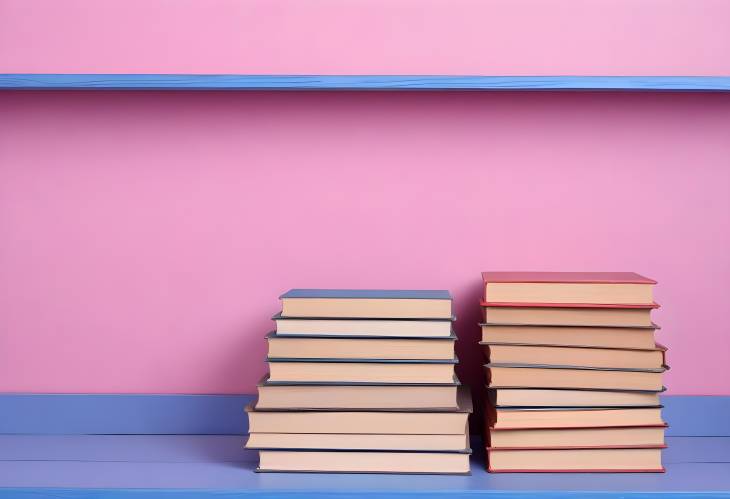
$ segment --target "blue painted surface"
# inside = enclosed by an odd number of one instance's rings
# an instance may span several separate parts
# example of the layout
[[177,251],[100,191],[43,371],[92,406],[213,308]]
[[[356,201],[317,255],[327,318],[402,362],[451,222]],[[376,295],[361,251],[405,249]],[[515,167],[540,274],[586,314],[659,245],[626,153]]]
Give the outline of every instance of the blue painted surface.
[[[244,435],[247,431],[247,419],[242,409],[254,399],[255,395],[114,395],[92,394],[0,394],[0,434],[191,434],[214,435]],[[730,436],[730,396],[662,396],[664,418],[670,425],[667,436]]]
[[673,436],[730,436],[730,396],[662,396],[661,400],[664,407],[662,414],[664,419],[670,426],[665,434]]
[[244,408],[256,397],[252,395],[130,395],[118,394],[112,395],[96,394],[0,394],[0,434],[7,434],[246,434],[248,429]]
[[[257,451],[242,448],[247,436],[237,435],[0,435],[0,462],[11,461],[65,461],[174,463],[179,462],[257,463]],[[668,464],[678,464],[687,462],[730,463],[730,437],[667,437],[668,448],[663,451],[663,463]],[[476,453],[480,455],[481,441],[475,437],[472,443]]]
[[730,76],[490,76],[398,75],[185,75],[163,74],[0,74],[0,89],[111,89],[134,90],[608,90],[631,91],[730,91]]
[[539,497],[547,498],[568,497],[730,497],[730,438],[689,437],[668,439],[669,447],[664,456],[667,474],[488,474],[483,468],[483,455],[478,453],[472,458],[472,476],[320,474],[257,474],[253,472],[256,465],[255,453],[241,449],[243,438],[239,436],[45,436],[0,436],[0,499],[51,498],[100,498],[111,499],[136,497],[149,498],[179,497],[183,498],[284,497],[314,498],[321,497],[485,497],[516,498]]

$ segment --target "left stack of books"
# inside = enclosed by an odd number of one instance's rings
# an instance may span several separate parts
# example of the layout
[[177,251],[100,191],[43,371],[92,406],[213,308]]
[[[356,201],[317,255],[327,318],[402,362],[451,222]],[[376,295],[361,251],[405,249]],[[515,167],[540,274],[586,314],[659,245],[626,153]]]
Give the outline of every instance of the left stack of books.
[[281,296],[282,312],[274,316],[277,330],[267,335],[269,372],[258,385],[258,400],[247,408],[250,436],[246,446],[259,451],[259,472],[426,473],[465,474],[469,472],[468,416],[472,409],[470,393],[460,383],[455,373],[455,365],[452,300],[447,290],[344,290],[294,289]]

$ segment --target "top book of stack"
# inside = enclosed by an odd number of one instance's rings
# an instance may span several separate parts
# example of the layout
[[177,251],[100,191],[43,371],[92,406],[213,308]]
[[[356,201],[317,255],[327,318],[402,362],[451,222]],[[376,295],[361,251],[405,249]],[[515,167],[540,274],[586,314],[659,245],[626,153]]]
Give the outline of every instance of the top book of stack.
[[653,286],[657,282],[632,272],[485,272],[481,274],[485,285],[484,301],[486,306],[500,305],[546,306],[552,304],[559,304],[564,307],[571,305],[599,305],[656,306],[653,299]]
[[433,319],[452,320],[452,300],[448,291],[442,290],[333,290],[311,289],[294,289],[280,296],[282,303],[281,318],[336,318],[359,319]]

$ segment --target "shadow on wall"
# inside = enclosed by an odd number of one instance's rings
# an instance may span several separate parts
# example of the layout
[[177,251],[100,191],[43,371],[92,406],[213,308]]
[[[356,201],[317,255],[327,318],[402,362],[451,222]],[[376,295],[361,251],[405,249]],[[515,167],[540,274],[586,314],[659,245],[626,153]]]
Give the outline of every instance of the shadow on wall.
[[456,343],[456,353],[459,359],[457,373],[463,384],[470,386],[474,407],[474,412],[470,420],[471,433],[481,433],[483,414],[482,408],[485,395],[485,388],[483,371],[484,359],[478,343],[481,339],[481,329],[478,324],[482,322],[480,302],[483,292],[483,287],[479,273],[475,271],[475,279],[460,289],[451,290],[454,300],[454,306],[457,319],[455,323],[455,329],[458,339]]

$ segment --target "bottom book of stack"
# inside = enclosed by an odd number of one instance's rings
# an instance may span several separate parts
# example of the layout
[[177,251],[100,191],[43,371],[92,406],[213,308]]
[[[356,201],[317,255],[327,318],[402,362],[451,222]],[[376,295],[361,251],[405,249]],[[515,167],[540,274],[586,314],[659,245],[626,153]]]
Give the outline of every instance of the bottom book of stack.
[[468,474],[471,450],[469,445],[468,416],[473,411],[469,390],[460,386],[458,396],[458,407],[451,409],[337,409],[278,409],[262,408],[253,403],[247,408],[250,435],[246,448],[259,450],[259,472],[407,473]]

